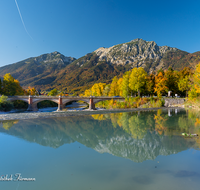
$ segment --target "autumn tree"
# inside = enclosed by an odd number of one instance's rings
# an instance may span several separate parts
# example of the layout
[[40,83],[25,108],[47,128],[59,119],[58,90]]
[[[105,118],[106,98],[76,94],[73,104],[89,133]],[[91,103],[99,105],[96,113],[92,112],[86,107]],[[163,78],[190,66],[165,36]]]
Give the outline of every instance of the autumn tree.
[[185,76],[190,76],[194,73],[193,72],[189,67],[184,67],[183,69],[178,72],[178,77],[181,78],[185,78]]
[[196,93],[200,93],[200,63],[196,65],[196,68],[193,76],[194,78],[194,88],[196,89]]
[[164,75],[166,79],[166,84],[167,88],[175,94],[176,93],[178,93],[178,75],[177,71],[175,71],[171,68],[170,67],[167,71],[166,70]]
[[123,79],[121,85],[122,96],[125,97],[127,97],[129,94],[130,90],[129,83],[129,79],[130,71],[129,71],[125,73],[124,72]]
[[15,95],[24,95],[24,90],[20,85],[19,81],[16,79],[14,79],[14,81],[16,89]]
[[102,96],[103,94],[104,89],[106,85],[106,83],[96,83],[92,86],[91,91],[93,96]]
[[191,87],[193,78],[192,75],[193,77],[193,71],[188,67],[184,67],[184,69],[179,71],[178,74],[178,87],[180,91],[186,95],[187,98],[187,94]]
[[2,94],[10,96],[19,95],[23,95],[24,92],[21,86],[20,85],[18,80],[14,79],[14,77],[9,73],[5,74],[4,76],[2,88]]
[[187,93],[190,89],[190,80],[189,76],[185,76],[185,77],[180,79],[178,83],[178,86],[179,90],[186,93],[186,97],[187,97]]
[[122,86],[123,78],[119,78],[117,82],[118,88],[118,92],[119,96],[122,96]]
[[110,85],[112,84],[107,84],[104,89],[103,94],[104,96],[108,96],[110,91]]
[[161,71],[164,76],[164,71],[161,67],[157,72],[157,76]]
[[117,76],[115,76],[112,81],[111,86],[110,84],[110,89],[109,96],[118,96],[119,95],[119,91],[118,82],[117,84],[118,80]]
[[141,92],[145,85],[147,73],[146,72],[142,67],[138,68],[133,68],[130,75],[129,82],[129,86],[132,91],[134,91],[138,92],[138,96],[140,96],[140,92]]
[[162,94],[162,93],[167,92],[168,88],[166,85],[166,83],[167,79],[164,77],[162,72],[159,72],[157,76],[155,78],[155,85],[154,92],[158,94],[156,95],[160,98]]
[[155,76],[152,72],[150,75],[146,77],[146,89],[147,93],[151,95],[152,96],[154,92],[155,84]]
[[27,95],[33,95],[31,96],[37,95],[38,95],[38,94],[37,90],[33,87],[31,87],[29,86],[27,90],[25,91],[27,91]]
[[86,91],[85,89],[84,96],[88,97],[92,95],[91,89],[87,89]]

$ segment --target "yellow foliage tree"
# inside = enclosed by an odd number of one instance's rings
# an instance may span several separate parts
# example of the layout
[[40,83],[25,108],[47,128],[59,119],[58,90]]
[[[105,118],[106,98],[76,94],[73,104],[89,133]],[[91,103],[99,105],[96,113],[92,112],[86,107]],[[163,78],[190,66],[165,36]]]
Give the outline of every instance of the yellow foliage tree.
[[29,86],[27,90],[26,90],[28,95],[32,95],[35,96],[33,95],[38,95],[38,94],[37,90],[33,87],[31,87]]
[[186,91],[186,98],[187,96],[187,92],[189,91],[190,87],[190,80],[188,76],[184,76],[186,77],[180,79],[178,83],[178,86],[179,90],[183,92]]
[[16,95],[23,95],[24,93],[23,89],[22,88],[19,83],[19,81],[15,79],[14,78],[10,73],[6,73],[8,74],[5,74],[3,81],[3,86],[2,93],[5,95],[11,96]]
[[196,67],[194,75],[194,88],[196,89],[196,93],[200,93],[200,63],[196,65]]
[[93,96],[102,96],[103,94],[104,89],[106,85],[106,83],[96,83],[92,86],[91,91]]
[[167,79],[164,77],[162,72],[159,72],[157,76],[155,78],[155,86],[154,91],[158,94],[156,95],[160,98],[163,92],[166,92],[168,90],[168,86],[167,88],[166,83]]
[[129,71],[125,73],[124,73],[122,82],[120,86],[121,86],[122,95],[123,97],[127,97],[129,93],[130,90],[129,85],[129,81],[130,71]]
[[115,76],[112,81],[111,86],[110,84],[110,89],[109,96],[118,96],[119,94],[119,93],[118,78]]
[[122,86],[123,78],[119,78],[117,82],[118,88],[119,93],[118,91],[120,97],[121,96],[123,95],[123,90]]
[[92,89],[87,89],[86,91],[85,89],[84,96],[87,97],[88,97],[92,95],[91,90]]
[[138,92],[138,96],[140,96],[140,93],[143,87],[145,86],[147,73],[146,72],[142,67],[138,68],[133,68],[130,75],[129,82],[129,86],[131,90],[136,91]]

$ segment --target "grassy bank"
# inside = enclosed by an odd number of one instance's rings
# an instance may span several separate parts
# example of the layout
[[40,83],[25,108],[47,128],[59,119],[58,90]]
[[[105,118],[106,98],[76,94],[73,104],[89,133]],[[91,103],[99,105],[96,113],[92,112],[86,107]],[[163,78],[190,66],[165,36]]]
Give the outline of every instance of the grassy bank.
[[193,99],[189,99],[184,103],[184,107],[187,109],[188,108],[192,108],[198,110],[200,110],[200,97],[198,97]]
[[102,101],[98,103],[96,103],[95,107],[109,109],[120,109],[137,108],[148,108],[163,107],[164,105],[164,99],[155,98],[151,97],[150,98],[146,97],[142,98],[138,97],[129,97],[131,98],[126,98],[125,101],[115,100],[110,100]]

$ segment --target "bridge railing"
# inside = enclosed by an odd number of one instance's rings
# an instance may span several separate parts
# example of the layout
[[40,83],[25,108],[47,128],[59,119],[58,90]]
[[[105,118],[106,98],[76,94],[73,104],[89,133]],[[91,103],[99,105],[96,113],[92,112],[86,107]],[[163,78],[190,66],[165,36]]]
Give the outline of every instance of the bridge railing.
[[108,96],[91,96],[87,97],[83,96],[49,96],[39,95],[37,96],[8,96],[8,98],[30,98],[28,97],[37,98],[60,98],[58,97],[65,98],[69,98],[71,99],[76,98],[74,99],[79,98],[84,98],[82,99],[86,98],[89,99],[87,98],[102,99],[106,99],[106,98],[110,99],[114,98],[112,99],[124,99],[123,97],[119,97],[113,96],[114,97]]

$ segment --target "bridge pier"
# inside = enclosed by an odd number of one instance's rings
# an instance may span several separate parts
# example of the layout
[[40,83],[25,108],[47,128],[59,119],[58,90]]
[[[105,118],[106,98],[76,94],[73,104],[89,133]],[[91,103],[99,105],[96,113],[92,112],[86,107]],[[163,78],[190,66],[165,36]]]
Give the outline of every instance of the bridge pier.
[[27,111],[38,111],[37,104],[33,104],[32,96],[29,95],[28,102],[28,107]]
[[94,102],[92,96],[89,101],[89,110],[96,110]]
[[61,111],[63,108],[62,97],[60,95],[59,97],[58,103],[58,107],[57,111]]

